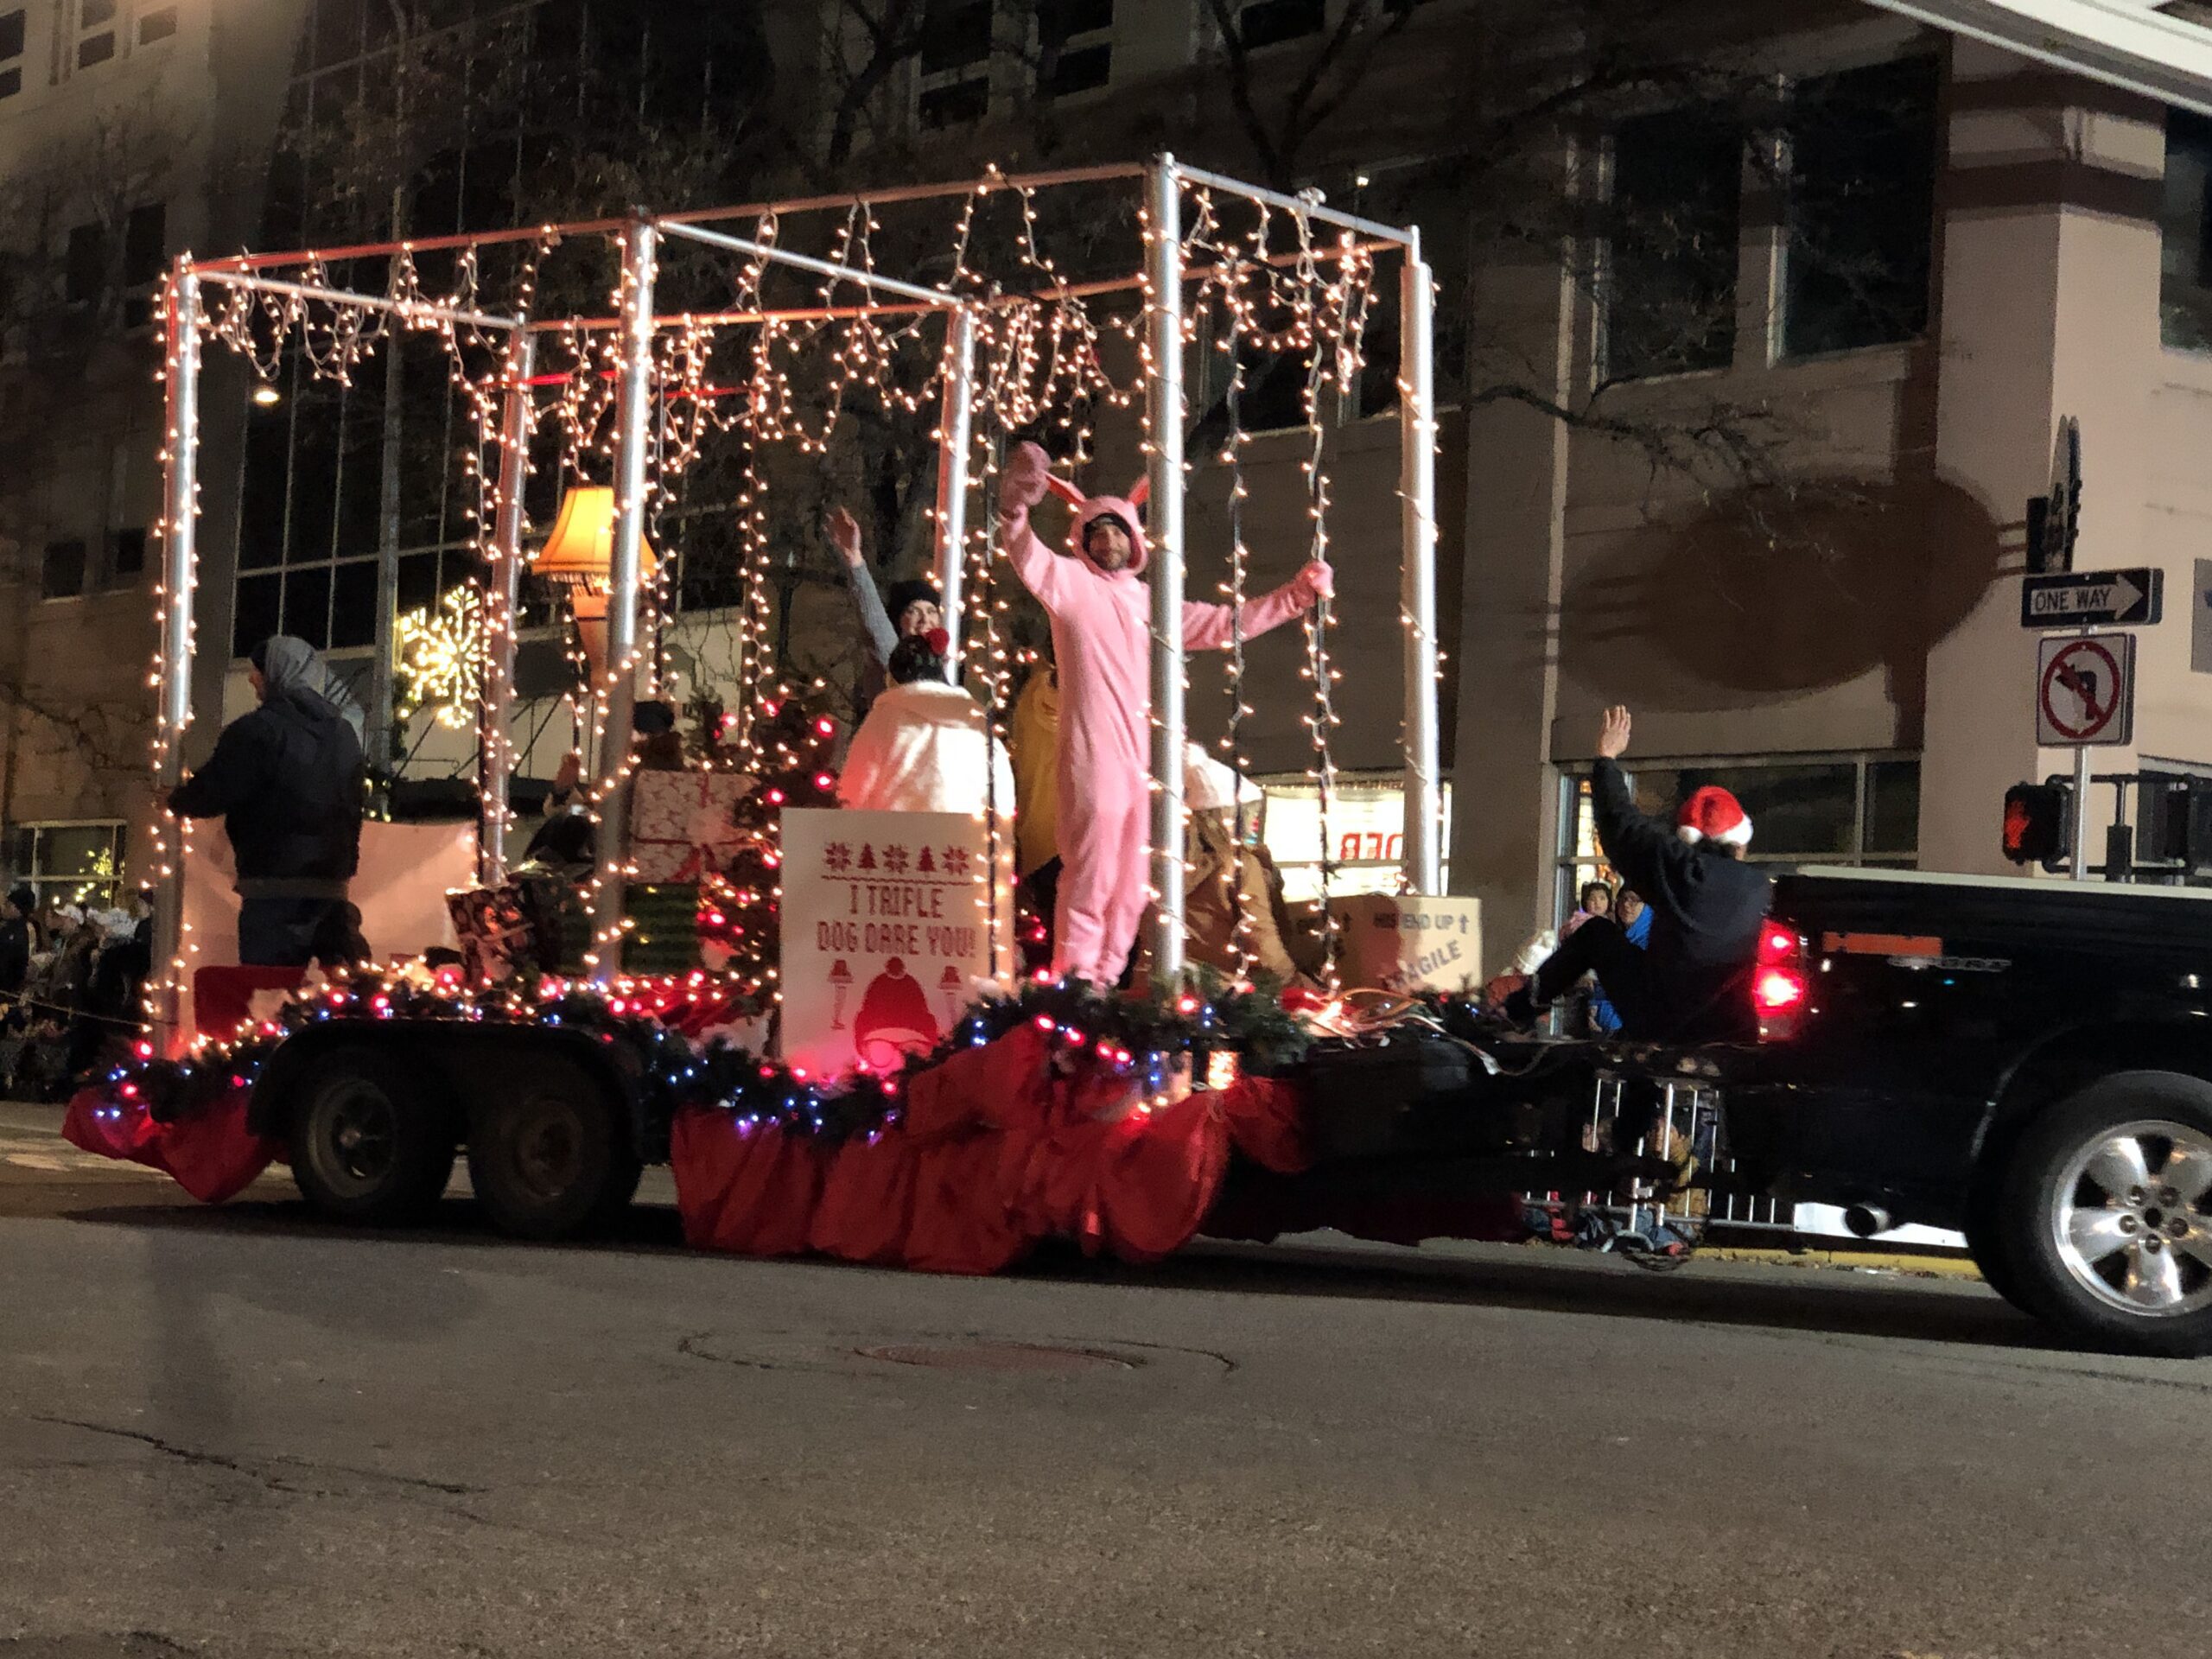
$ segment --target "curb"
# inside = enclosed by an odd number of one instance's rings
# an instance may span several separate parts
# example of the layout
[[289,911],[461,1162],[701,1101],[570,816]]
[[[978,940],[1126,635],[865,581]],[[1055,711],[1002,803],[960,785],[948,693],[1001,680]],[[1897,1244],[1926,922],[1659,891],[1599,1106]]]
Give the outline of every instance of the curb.
[[1697,1258],[1789,1267],[1859,1269],[1977,1281],[1982,1277],[1972,1260],[1965,1255],[1824,1249],[1791,1249],[1707,1245],[1695,1252]]

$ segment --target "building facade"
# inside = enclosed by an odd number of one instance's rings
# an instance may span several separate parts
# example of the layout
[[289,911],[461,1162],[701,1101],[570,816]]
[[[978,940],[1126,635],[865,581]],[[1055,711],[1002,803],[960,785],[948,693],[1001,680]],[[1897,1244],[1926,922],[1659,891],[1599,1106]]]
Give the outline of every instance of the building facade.
[[[1768,859],[2007,874],[1999,834],[2005,788],[2069,769],[2071,754],[2036,745],[2037,639],[2018,621],[2027,500],[2050,488],[2053,430],[2063,416],[2080,420],[2088,461],[2076,568],[2153,565],[2165,573],[2168,620],[2140,633],[2133,744],[2097,752],[2097,772],[2201,772],[2211,758],[2212,664],[2191,642],[2205,608],[2203,444],[2212,441],[2212,366],[2196,326],[2203,290],[2203,127],[2193,118],[1977,44],[1912,34],[1881,22],[1791,43],[1808,74],[1922,58],[1930,66],[1924,321],[1907,338],[1798,343],[1800,315],[1820,300],[1791,277],[1791,211],[1745,172],[1736,242],[1737,327],[1722,362],[1624,389],[1630,402],[1680,397],[1698,375],[1790,417],[1793,472],[1816,490],[1799,512],[1711,499],[1687,476],[1656,481],[1618,446],[1509,407],[1473,412],[1470,450],[1492,455],[1491,499],[1471,511],[1465,652],[1500,665],[1503,696],[1492,701],[1463,673],[1459,715],[1461,799],[1480,778],[1495,810],[1459,818],[1454,881],[1483,894],[1506,926],[1554,920],[1596,856],[1574,786],[1607,702],[1635,708],[1639,789],[1655,807],[1707,780],[1734,786],[1761,828],[1753,848]],[[1483,274],[1481,293],[1554,338],[1561,389],[1604,372],[1605,301],[1537,267]],[[2117,796],[2098,790],[2089,843],[2100,855]]]
[[[885,62],[869,31],[899,0],[791,0],[772,39],[779,79],[807,90],[806,143],[842,176],[957,176],[986,154],[1019,163],[1176,152],[1233,173],[1268,169],[1421,224],[1438,266],[1448,385],[1439,471],[1452,888],[1484,898],[1494,958],[1560,915],[1599,861],[1578,790],[1604,705],[1634,708],[1637,788],[1655,809],[1703,781],[1734,787],[1758,822],[1761,858],[1997,872],[2005,788],[2067,767],[2034,740],[2035,642],[2017,620],[2026,501],[2045,489],[2058,419],[2080,420],[2089,478],[2076,565],[2160,567],[2169,620],[2141,634],[2133,744],[2099,754],[2098,772],[2212,771],[2212,651],[2192,642],[2208,589],[2200,445],[2212,438],[2212,126],[2135,98],[1844,3],[1714,37],[1737,84],[1765,89],[1757,111],[1650,88],[1560,124],[1516,172],[1517,187],[1572,209],[1503,252],[1494,177],[1454,189],[1452,77],[1477,73],[1463,46],[1473,0],[1423,0],[1382,43],[1344,120],[1295,153],[1229,112],[1221,18],[1230,18],[1247,88],[1294,86],[1334,39],[1338,0],[1067,0],[1054,5],[912,0],[921,28]],[[273,144],[279,109],[373,73],[380,41],[359,4],[265,5],[258,30],[187,1],[169,11],[118,0],[42,0],[0,26],[0,156],[16,165],[50,126],[83,121],[144,80],[203,114],[209,149],[164,207],[162,251],[258,239],[213,215],[214,151]],[[1325,845],[1306,778],[1314,761],[1292,641],[1254,651],[1246,751],[1275,798],[1273,838],[1299,887],[1382,884],[1395,850],[1398,714],[1396,430],[1386,356],[1379,380],[1328,421],[1342,714],[1332,757],[1347,786]],[[38,512],[20,514],[5,661],[82,696],[140,684],[151,612],[130,535],[155,512],[151,357],[126,327],[110,435],[40,463]],[[209,489],[203,642],[299,623],[358,666],[373,626],[359,612],[380,529],[326,525],[311,554],[252,518],[226,522]],[[21,713],[8,739],[5,862],[35,861],[48,832],[125,823],[136,810],[130,766],[86,767]],[[1256,578],[1289,573],[1311,543],[1298,477],[1309,435],[1277,424],[1245,448]],[[1193,474],[1190,530],[1194,591],[1211,584],[1226,541],[1224,479],[1210,461]],[[820,582],[792,588],[784,637],[798,659],[833,662],[842,606]],[[433,525],[404,546],[411,603],[435,597],[459,543]],[[212,651],[200,705],[208,728],[246,695]],[[1201,664],[1192,698],[1197,734],[1218,729],[1225,693]],[[503,205],[455,178],[450,212],[471,229]],[[240,393],[228,466],[258,465]],[[117,19],[117,57],[77,65],[107,17]],[[459,765],[452,741],[426,734],[417,765]],[[284,67],[244,94],[238,75],[271,56]]]
[[[1588,234],[1528,238],[1521,256],[1479,258],[1440,297],[1461,404],[1446,416],[1440,471],[1459,518],[1444,534],[1452,888],[1485,899],[1493,963],[1571,910],[1580,880],[1604,874],[1580,785],[1607,703],[1635,709],[1637,792],[1656,810],[1709,781],[1733,787],[1758,821],[1759,859],[2006,874],[1999,835],[2006,787],[2068,771],[2072,755],[2036,743],[2037,644],[2018,619],[2029,499],[2048,492],[2057,423],[2078,419],[2088,459],[2075,569],[2152,565],[2164,573],[2167,620],[2140,633],[2133,743],[2097,751],[2097,774],[2202,774],[2212,760],[2202,446],[2212,437],[2205,121],[2079,77],[1858,6],[1719,22],[1711,54],[1765,97],[1645,90],[1561,127],[1548,158],[1558,200],[1597,203]],[[1083,70],[1066,124],[1087,108],[1166,111],[1158,141],[1204,161],[1240,147],[1215,118],[1230,99],[1217,80],[1189,102],[1192,74],[1224,72],[1223,14],[1247,27],[1249,85],[1313,67],[1344,9],[1312,0],[1125,0],[1078,8]],[[1356,417],[1331,438],[1344,523],[1335,534],[1351,685],[1339,756],[1370,796],[1324,855],[1355,864],[1394,803],[1395,642],[1358,624],[1389,617],[1395,467],[1386,430]],[[1376,134],[1351,130],[1311,150],[1312,177],[1357,190],[1452,135],[1405,123],[1402,108],[1448,109],[1465,7],[1415,6],[1368,86]],[[960,64],[941,56],[912,79],[914,122],[954,130],[1018,102],[1037,55],[997,47],[987,80],[980,23]],[[1287,797],[1310,759],[1280,698],[1251,753]],[[1433,249],[1452,249],[1495,203],[1444,192],[1411,204]],[[2089,845],[2100,858],[2119,792],[2094,791]],[[1256,445],[1257,465],[1294,466],[1299,435]],[[1194,567],[1221,529],[1200,505],[1191,524]],[[1273,528],[1297,539],[1295,492]]]
[[[257,233],[262,176],[303,0],[24,0],[0,16],[0,872],[30,883],[46,899],[111,899],[143,844],[156,564],[148,530],[160,517],[162,416],[155,294],[169,257],[181,248],[237,245]],[[236,467],[238,419],[218,403],[207,425],[211,454]]]

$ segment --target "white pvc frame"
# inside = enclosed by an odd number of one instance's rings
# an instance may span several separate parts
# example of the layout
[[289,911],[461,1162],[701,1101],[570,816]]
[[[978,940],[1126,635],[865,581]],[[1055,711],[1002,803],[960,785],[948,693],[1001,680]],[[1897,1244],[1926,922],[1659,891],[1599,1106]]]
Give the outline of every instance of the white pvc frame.
[[[1211,188],[1401,248],[1402,607],[1405,621],[1405,880],[1413,893],[1440,889],[1440,784],[1438,762],[1433,283],[1415,230],[1386,225],[1183,165],[1164,154],[1143,168],[1095,168],[1014,179],[993,174],[984,188],[1023,188],[1143,176],[1149,213],[1147,270],[1151,348],[1145,399],[1151,497],[1153,753],[1152,873],[1158,899],[1154,962],[1170,978],[1185,965],[1185,677],[1180,607],[1185,582],[1181,188]],[[976,308],[995,302],[968,299],[708,229],[711,219],[956,194],[963,185],[557,227],[566,235],[596,233],[620,238],[624,263],[608,661],[597,778],[601,796],[594,927],[601,983],[617,976],[627,802],[621,783],[632,699],[651,422],[655,251],[662,238],[689,241],[836,278],[902,302],[895,309],[944,309],[950,324],[938,486],[937,567],[950,626],[957,629],[965,546]],[[180,778],[194,659],[200,288],[206,283],[354,306],[409,319],[505,334],[509,342],[502,378],[500,501],[493,537],[491,582],[512,619],[522,564],[522,490],[536,334],[569,325],[311,286],[262,273],[310,256],[250,256],[200,264],[186,253],[175,262],[168,314],[168,404],[157,784],[163,800]],[[512,627],[485,667],[478,875],[487,885],[502,880],[510,779],[505,733],[514,690]],[[154,957],[169,1007],[151,1009],[173,1050],[184,1045],[176,1020],[175,967],[181,963],[183,861],[175,860],[156,889]],[[537,230],[374,245],[325,251],[326,262],[538,238]]]

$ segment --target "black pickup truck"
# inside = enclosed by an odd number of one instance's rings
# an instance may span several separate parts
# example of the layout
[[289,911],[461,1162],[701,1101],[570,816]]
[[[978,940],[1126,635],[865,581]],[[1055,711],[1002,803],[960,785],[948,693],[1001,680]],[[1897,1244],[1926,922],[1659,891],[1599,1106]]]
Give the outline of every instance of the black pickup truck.
[[1717,1057],[1737,1178],[1777,1196],[1856,1207],[1870,1230],[1914,1222],[1963,1232],[1988,1283],[2078,1342],[2173,1357],[2212,1354],[2212,891],[1850,870],[1811,870],[1781,878],[1751,992],[1764,1025],[1759,1046]]
[[[1634,1225],[1639,1203],[1709,1178],[1737,1197],[1835,1205],[1868,1236],[1911,1222],[1964,1233],[1988,1283],[2073,1343],[2183,1357],[2212,1353],[2212,891],[1815,868],[1778,876],[1754,967],[1735,988],[1758,1014],[1758,1040],[1680,1047],[1546,1038],[1504,1029],[1463,1005],[1440,1007],[1439,1033],[1332,1045],[1312,1058],[1307,1123],[1319,1161],[1295,1177],[1237,1169],[1207,1232],[1248,1239],[1321,1226],[1407,1243],[1433,1236],[1515,1236],[1524,1211],[1497,1211],[1497,1202],[1575,1196]],[[1691,1152],[1706,1173],[1664,1172],[1669,1147]],[[1722,1154],[1699,1127],[1717,1101]]]

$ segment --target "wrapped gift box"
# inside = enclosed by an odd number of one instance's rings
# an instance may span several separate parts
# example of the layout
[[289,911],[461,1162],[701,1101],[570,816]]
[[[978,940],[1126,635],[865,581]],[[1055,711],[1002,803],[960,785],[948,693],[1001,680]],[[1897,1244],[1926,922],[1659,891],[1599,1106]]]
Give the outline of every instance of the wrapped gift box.
[[697,924],[698,887],[692,884],[653,885],[633,883],[626,890],[626,915],[632,925],[625,943],[623,963],[626,972],[648,975],[683,974],[702,966]]
[[638,881],[651,884],[696,884],[707,874],[725,870],[742,842],[734,820],[734,808],[753,786],[752,778],[735,772],[696,771],[669,772],[643,771],[632,779],[631,806],[631,858]]

